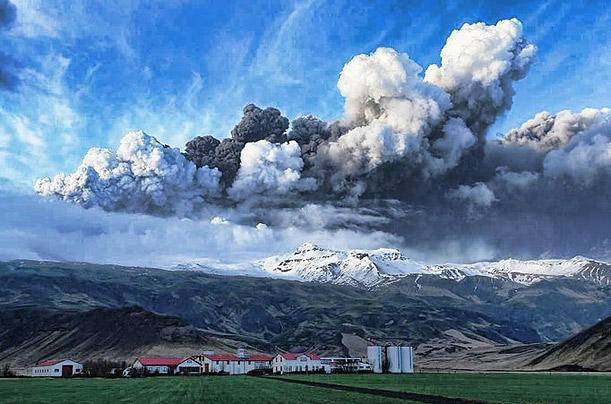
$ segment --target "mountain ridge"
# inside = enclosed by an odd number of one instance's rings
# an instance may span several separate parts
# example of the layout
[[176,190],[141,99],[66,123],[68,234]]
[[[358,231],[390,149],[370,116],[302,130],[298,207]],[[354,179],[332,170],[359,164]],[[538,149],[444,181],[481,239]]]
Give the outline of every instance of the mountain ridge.
[[291,253],[273,256],[251,263],[221,266],[212,264],[185,263],[176,265],[172,269],[185,270],[197,270],[218,275],[240,275],[260,277],[268,277],[369,288],[380,287],[397,281],[402,278],[415,275],[432,275],[447,279],[458,281],[470,276],[482,276],[492,278],[504,279],[525,285],[529,285],[548,279],[563,277],[579,279],[602,286],[611,285],[611,264],[577,255],[570,259],[519,260],[511,258],[497,261],[485,261],[469,264],[454,264],[450,263],[433,265],[424,264],[404,256],[400,250],[391,248],[383,248],[372,250],[332,250],[322,248],[310,243],[306,243]]

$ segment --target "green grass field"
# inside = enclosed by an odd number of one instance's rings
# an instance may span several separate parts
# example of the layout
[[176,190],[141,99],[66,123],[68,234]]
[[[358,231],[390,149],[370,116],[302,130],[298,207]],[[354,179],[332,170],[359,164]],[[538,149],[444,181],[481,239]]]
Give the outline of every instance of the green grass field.
[[344,392],[293,384],[267,379],[239,376],[211,377],[156,377],[137,379],[0,379],[0,403],[96,403],[199,403],[204,402],[227,403],[348,403],[405,403],[406,401],[383,398],[365,394]]
[[354,375],[298,375],[289,377],[320,382],[416,393],[448,397],[507,403],[611,403],[611,374],[533,373],[416,373],[409,375],[374,375],[370,374]]
[[[368,394],[301,385],[270,379],[241,376],[209,377],[163,377],[139,379],[0,379],[0,403],[118,403],[122,402],[165,403],[213,402],[223,403],[405,403],[410,401],[386,398]],[[418,373],[411,375],[301,375],[283,377],[319,382],[476,400],[506,403],[611,403],[611,375],[568,374],[468,373]]]

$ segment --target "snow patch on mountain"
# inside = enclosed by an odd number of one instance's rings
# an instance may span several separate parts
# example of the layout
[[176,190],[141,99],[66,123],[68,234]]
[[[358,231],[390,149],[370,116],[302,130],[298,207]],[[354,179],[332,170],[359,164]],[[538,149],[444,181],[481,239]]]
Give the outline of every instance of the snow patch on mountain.
[[373,250],[358,250],[338,251],[321,248],[313,244],[306,243],[290,254],[274,256],[253,263],[235,264],[221,264],[210,262],[187,263],[177,265],[172,269],[183,270],[196,270],[219,275],[236,275],[278,278],[371,288],[394,282],[411,275],[421,276],[431,275],[459,282],[469,276],[481,276],[512,281],[521,284],[528,285],[548,279],[567,277],[593,282],[601,286],[611,285],[611,264],[578,256],[568,260],[558,259],[526,260],[508,259],[495,262],[482,262],[470,264],[456,264],[428,265],[405,257],[399,249],[385,248]]

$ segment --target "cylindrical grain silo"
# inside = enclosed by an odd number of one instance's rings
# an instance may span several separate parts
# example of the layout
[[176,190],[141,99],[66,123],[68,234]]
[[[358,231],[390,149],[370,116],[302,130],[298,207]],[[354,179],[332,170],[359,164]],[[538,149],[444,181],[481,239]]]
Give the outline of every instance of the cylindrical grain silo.
[[413,347],[400,347],[401,365],[401,373],[414,373],[413,352]]
[[371,366],[374,373],[382,373],[383,369],[382,360],[382,346],[367,346],[367,353],[368,361]]
[[388,371],[391,373],[401,373],[401,360],[400,347],[394,346],[388,346],[387,349]]

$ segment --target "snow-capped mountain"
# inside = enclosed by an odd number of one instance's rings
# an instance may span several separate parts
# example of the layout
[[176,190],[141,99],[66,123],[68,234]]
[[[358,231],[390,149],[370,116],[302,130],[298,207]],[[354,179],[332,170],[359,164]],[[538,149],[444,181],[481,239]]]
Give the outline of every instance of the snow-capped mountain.
[[568,260],[558,259],[526,260],[507,259],[494,262],[482,262],[471,264],[455,264],[427,265],[406,257],[397,249],[356,250],[340,251],[324,249],[312,244],[306,243],[290,254],[274,256],[253,263],[216,265],[212,263],[192,263],[177,265],[173,269],[186,270],[197,270],[222,275],[239,275],[281,278],[370,288],[394,282],[409,275],[432,275],[447,279],[458,281],[470,276],[483,276],[492,278],[510,280],[517,283],[528,285],[547,279],[562,277],[570,277],[589,281],[601,286],[611,285],[611,264],[578,256]]

